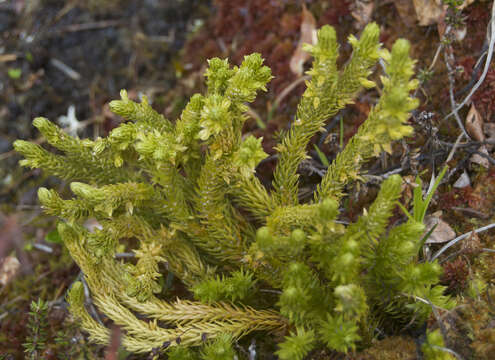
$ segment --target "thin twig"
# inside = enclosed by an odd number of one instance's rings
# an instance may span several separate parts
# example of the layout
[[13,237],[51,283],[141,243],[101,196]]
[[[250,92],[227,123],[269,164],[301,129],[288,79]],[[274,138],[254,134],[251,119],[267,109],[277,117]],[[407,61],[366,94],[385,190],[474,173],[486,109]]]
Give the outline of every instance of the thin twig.
[[473,232],[475,233],[479,233],[490,229],[495,227],[495,223],[493,223],[488,225],[461,235],[458,237],[450,241],[439,250],[431,259],[431,261],[433,261],[439,257],[439,256],[449,248],[457,243],[462,240],[469,237]]
[[487,37],[489,40],[489,46],[484,68],[483,72],[478,81],[473,87],[469,93],[463,101],[450,113],[444,119],[456,114],[458,110],[459,110],[468,103],[473,94],[474,94],[484,81],[490,66],[493,54],[495,43],[495,0],[492,5],[491,17],[490,21],[488,25],[487,33]]
[[53,249],[47,245],[42,244],[38,243],[34,243],[33,246],[35,249],[48,253],[53,253]]
[[452,148],[445,162],[446,165],[452,159],[455,152],[459,146],[460,144],[460,142],[464,136],[464,133],[461,133],[456,140],[456,141],[452,147]]
[[[437,312],[438,307],[432,303],[429,299],[422,298],[418,296],[414,295],[403,294],[401,295],[407,296],[411,296],[417,300],[427,304],[431,307],[434,316],[436,320],[443,338],[447,345],[450,346],[448,343],[450,342],[448,337],[447,330],[445,326],[441,320],[442,316]],[[462,357],[454,351],[446,347],[442,347],[434,345],[431,346],[440,350],[448,352],[454,355],[458,359],[462,360]],[[447,313],[451,311],[444,309]]]
[[269,293],[277,294],[278,295],[282,294],[282,291],[278,290],[268,289],[261,289],[258,291],[262,292]]
[[298,78],[282,90],[281,92],[276,98],[274,102],[270,108],[267,115],[267,122],[269,122],[272,118],[275,111],[279,106],[283,99],[294,89],[301,83],[303,82],[311,79],[311,77],[306,75]]
[[[438,141],[439,144],[444,146],[451,147],[464,148],[475,147],[477,148],[483,145],[495,145],[495,141],[489,140],[481,141],[471,141],[457,144],[445,141],[439,140]],[[463,134],[459,135],[461,136],[462,135],[463,137]]]
[[465,129],[461,119],[457,111],[457,105],[455,99],[454,91],[455,81],[452,67],[450,63],[453,62],[453,54],[451,50],[449,54],[446,47],[446,51],[444,51],[445,62],[448,71],[447,72],[449,83],[449,96],[452,109],[457,123],[463,134],[466,138],[471,139],[469,135]]
[[72,24],[62,28],[57,31],[58,33],[73,32],[102,29],[109,27],[121,26],[124,25],[124,22],[120,20],[105,20],[103,21],[99,21],[86,23],[76,24]]
[[462,360],[463,359],[459,354],[452,350],[448,348],[439,346],[437,345],[430,345],[434,348],[442,351],[447,352],[453,355],[458,359]]
[[273,104],[275,108],[279,106],[279,105],[286,96],[296,87],[302,82],[306,81],[311,79],[311,77],[307,75],[299,78],[294,81],[281,91],[281,92],[276,98]]
[[133,258],[135,257],[135,253],[125,252],[121,253],[117,253],[113,256],[117,259],[126,258]]
[[[433,314],[438,324],[441,333],[444,340],[449,346],[449,342],[447,334],[447,330],[444,324],[442,323],[440,314],[438,313],[437,309],[443,309],[439,307],[438,307],[434,304],[428,299],[420,297],[415,295],[404,293],[401,294],[406,297],[410,296],[412,297],[416,300],[424,303],[429,305],[431,307],[432,311]],[[447,308],[442,310],[444,310],[448,312]]]
[[467,213],[469,215],[483,219],[487,219],[490,218],[490,215],[486,214],[471,208],[453,207],[450,209],[454,210]]
[[51,58],[50,60],[50,64],[54,67],[61,71],[63,73],[68,77],[73,80],[77,81],[81,79],[81,75],[76,71],[64,63],[59,60],[55,58]]
[[475,65],[474,65],[470,80],[469,81],[462,89],[458,91],[456,95],[460,96],[466,93],[472,89],[476,82],[477,82],[480,71],[483,64],[482,60],[483,60],[487,53],[488,47],[488,43],[486,43],[485,45],[484,43],[481,53],[481,55]]
[[436,63],[442,50],[444,45],[441,41],[438,47],[435,54],[431,64],[430,65],[428,69],[428,71],[431,71]]
[[85,298],[86,302],[88,305],[91,315],[102,325],[104,324],[103,323],[101,319],[91,298],[89,287],[86,282],[84,274],[81,271],[81,274],[80,279],[83,285]]
[[365,183],[369,183],[378,184],[382,183],[384,180],[395,174],[400,174],[400,173],[405,170],[401,167],[399,167],[380,175],[374,175],[366,174],[362,175],[365,180]]
[[262,130],[266,129],[266,125],[259,114],[252,108],[247,105],[246,106],[246,113],[253,118],[256,122],[259,128],[264,129]]

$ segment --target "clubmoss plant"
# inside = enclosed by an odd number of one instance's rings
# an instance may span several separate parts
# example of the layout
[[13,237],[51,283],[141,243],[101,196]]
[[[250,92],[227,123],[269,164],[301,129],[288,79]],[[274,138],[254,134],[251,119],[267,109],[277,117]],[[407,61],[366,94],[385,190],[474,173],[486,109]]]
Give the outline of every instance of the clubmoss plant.
[[[241,136],[247,107],[272,77],[259,54],[247,55],[240,66],[231,67],[227,60],[211,59],[206,73],[207,93],[194,95],[177,121],[171,122],[153,110],[145,98],[140,104],[129,100],[124,90],[120,100],[109,103],[112,111],[127,120],[103,138],[83,140],[69,136],[45,118],[36,118],[33,123],[60,153],[56,155],[31,142],[17,141],[14,148],[25,157],[21,165],[42,169],[69,182],[75,197],[65,201],[53,190],[39,189],[39,198],[47,214],[60,217],[58,232],[85,276],[95,306],[124,330],[123,347],[138,353],[178,348],[169,353],[179,359],[196,346],[205,345],[196,355],[204,359],[232,359],[233,351],[229,343],[253,331],[282,332],[278,353],[281,359],[300,359],[319,346],[345,353],[365,345],[375,334],[373,330],[387,322],[402,324],[424,323],[433,305],[443,309],[453,305],[437,284],[442,268],[435,262],[422,262],[419,258],[424,224],[414,216],[391,228],[388,223],[401,192],[402,179],[397,174],[386,179],[373,203],[354,224],[344,225],[339,220],[339,204],[348,185],[361,180],[363,163],[384,151],[391,152],[391,143],[413,133],[406,121],[418,102],[408,94],[417,87],[407,40],[397,40],[390,51],[380,48],[378,26],[370,23],[358,38],[348,37],[354,53],[342,70],[337,69],[338,48],[335,30],[328,25],[319,30],[317,44],[305,48],[315,57],[306,90],[299,104],[293,125],[277,148],[279,156],[272,189],[266,189],[255,175],[255,167],[265,156],[259,138]],[[352,101],[360,89],[378,86],[368,78],[380,57],[386,66],[381,81],[381,97],[362,126],[329,166],[310,203],[298,202],[298,167],[307,156],[307,144],[322,128],[327,120]],[[83,285],[75,282],[67,296],[72,311],[94,342],[109,343],[110,331],[92,318],[84,306]],[[164,274],[163,265],[186,285],[195,299],[164,300],[160,281]],[[138,239],[134,263],[115,259],[117,245],[129,245],[128,238]],[[89,218],[97,219],[102,228],[89,230],[82,225]]]
[[23,346],[25,349],[26,359],[33,360],[42,359],[44,355],[43,353],[47,344],[47,331],[48,323],[47,319],[49,307],[47,303],[40,298],[39,298],[37,302],[31,301],[28,324],[29,333]]

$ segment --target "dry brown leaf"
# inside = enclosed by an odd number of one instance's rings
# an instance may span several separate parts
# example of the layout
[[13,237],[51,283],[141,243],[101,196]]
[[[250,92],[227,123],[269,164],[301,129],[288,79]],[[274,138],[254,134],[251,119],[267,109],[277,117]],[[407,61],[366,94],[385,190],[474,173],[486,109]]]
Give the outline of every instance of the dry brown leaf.
[[351,6],[351,13],[355,20],[356,20],[355,24],[355,28],[360,29],[364,28],[364,26],[370,22],[374,8],[374,1],[370,0],[355,0]]
[[474,138],[476,141],[483,142],[485,138],[483,131],[483,120],[481,116],[473,104],[470,109],[466,118],[465,123],[466,130],[470,136]]
[[[443,23],[443,19],[446,12],[448,6],[444,4],[442,0],[413,0],[413,3],[416,14],[416,16],[420,26],[426,26],[438,23]],[[474,2],[474,0],[465,0],[462,5],[456,7],[461,11]],[[444,31],[444,23],[439,28],[439,34],[442,38]],[[463,38],[463,30],[459,34],[455,34],[457,38]],[[395,0],[401,2],[404,0]]]
[[0,261],[0,284],[4,286],[8,284],[18,273],[20,268],[20,263],[15,256],[8,256]]
[[400,17],[405,24],[410,27],[414,26],[416,21],[415,12],[415,10],[413,4],[410,0],[393,0],[394,4]]
[[403,181],[401,189],[402,198],[404,204],[409,204],[410,202],[413,198],[413,190],[417,185],[415,182],[415,177],[411,175],[407,175],[403,177]]
[[464,0],[464,1],[461,5],[457,7],[460,10],[466,9],[465,8],[473,3],[474,3],[475,0]]
[[[479,113],[473,104],[470,109],[466,118],[465,124],[466,130],[471,137],[477,141],[482,142],[485,140],[485,136],[483,130],[484,121]],[[473,154],[470,159],[471,162],[476,163],[486,168],[489,168],[489,162],[487,158],[482,156],[478,154]],[[487,147],[483,145],[477,150],[480,152],[487,155],[489,154]]]
[[454,230],[444,221],[440,217],[442,212],[438,212],[431,215],[425,217],[424,224],[425,222],[425,234],[427,233],[436,225],[435,229],[433,231],[426,241],[426,244],[437,243],[443,243],[451,240],[455,238],[456,234]]
[[441,0],[413,0],[413,4],[415,9],[416,15],[418,21],[420,26],[426,26],[430,25],[435,24],[441,20],[446,9],[446,7]]
[[303,44],[306,43],[311,44],[315,44],[317,40],[316,20],[310,11],[303,4],[302,15],[302,20],[300,29],[301,35],[298,45],[295,51],[290,60],[290,68],[292,72],[298,76],[303,76],[303,66],[306,61],[311,57],[309,53],[303,50]]

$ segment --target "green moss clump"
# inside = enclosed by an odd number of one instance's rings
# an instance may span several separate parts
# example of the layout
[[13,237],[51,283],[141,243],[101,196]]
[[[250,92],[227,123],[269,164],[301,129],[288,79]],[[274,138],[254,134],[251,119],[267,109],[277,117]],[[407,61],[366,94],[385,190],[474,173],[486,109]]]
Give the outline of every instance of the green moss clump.
[[[323,347],[345,353],[370,344],[375,326],[389,322],[396,324],[423,323],[431,313],[429,302],[442,309],[453,305],[438,284],[441,267],[435,262],[420,262],[419,255],[424,227],[421,216],[410,217],[405,223],[389,228],[389,221],[401,193],[402,178],[395,174],[384,181],[374,203],[353,223],[345,226],[338,220],[339,208],[346,186],[361,179],[363,163],[384,151],[391,152],[391,143],[413,133],[406,121],[418,102],[408,94],[418,85],[412,78],[414,63],[409,57],[409,43],[399,39],[390,51],[380,48],[378,25],[369,24],[359,38],[349,37],[354,52],[344,69],[337,69],[338,46],[334,29],[327,25],[318,31],[318,43],[306,48],[314,57],[307,88],[300,101],[294,123],[277,148],[279,160],[274,173],[273,191],[267,191],[254,174],[256,166],[265,156],[259,139],[241,136],[248,106],[272,77],[259,54],[247,55],[241,65],[232,67],[227,60],[211,59],[206,73],[207,93],[193,95],[179,119],[173,123],[154,111],[146,100],[136,104],[122,91],[122,99],[110,102],[110,109],[127,120],[106,137],[91,141],[70,137],[48,120],[39,117],[33,122],[51,145],[63,152],[56,155],[31,142],[17,141],[14,148],[25,157],[21,165],[38,168],[71,182],[74,199],[64,200],[54,190],[40,189],[39,198],[46,212],[63,220],[57,227],[62,239],[83,272],[97,307],[124,330],[122,345],[133,352],[205,345],[196,355],[210,359],[232,358],[231,342],[253,331],[281,331],[286,335],[277,352],[282,359],[302,359],[314,348]],[[330,166],[309,203],[299,203],[297,166],[307,157],[307,144],[331,116],[353,101],[360,89],[378,86],[368,78],[379,58],[385,63],[380,99],[354,137]],[[70,308],[94,342],[107,343],[111,333],[88,314],[81,298],[81,286],[75,283],[69,295]],[[182,281],[197,299],[166,300],[162,298],[163,264]],[[115,260],[115,252],[129,237],[138,239],[134,263]],[[81,225],[88,218],[96,218],[102,227],[91,231]],[[180,359],[184,350],[172,350],[173,356]]]

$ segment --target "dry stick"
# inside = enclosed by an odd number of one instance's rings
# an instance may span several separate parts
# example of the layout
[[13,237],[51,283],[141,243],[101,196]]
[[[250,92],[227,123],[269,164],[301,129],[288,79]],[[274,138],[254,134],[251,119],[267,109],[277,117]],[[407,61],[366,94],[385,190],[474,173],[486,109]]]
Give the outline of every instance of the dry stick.
[[467,213],[468,215],[480,218],[485,220],[491,217],[489,216],[491,215],[486,214],[471,208],[453,207],[450,209],[454,210]]
[[68,77],[73,80],[77,81],[81,79],[81,75],[75,70],[59,60],[55,58],[51,58],[50,60],[50,64],[54,67],[61,71],[63,73]]
[[456,140],[456,141],[453,146],[445,162],[446,165],[451,159],[452,159],[455,152],[459,146],[460,144],[460,142],[464,136],[464,135],[465,134],[461,133]]
[[485,41],[486,43],[483,47],[481,51],[481,54],[476,63],[473,67],[473,69],[470,80],[469,81],[462,89],[457,92],[457,95],[462,95],[470,91],[478,80],[483,63],[483,61],[488,51],[488,43],[489,42]]
[[484,145],[495,145],[495,141],[490,140],[480,141],[472,141],[460,144],[455,144],[448,142],[440,140],[438,140],[439,144],[446,146],[451,148],[455,146],[458,148],[481,147],[479,146]]
[[473,232],[475,233],[479,233],[490,229],[495,227],[495,223],[493,223],[488,225],[469,232],[462,235],[450,241],[445,245],[432,257],[431,261],[433,261],[436,259],[444,252],[449,248],[457,243],[462,240],[470,236]]
[[394,169],[380,175],[374,175],[364,174],[363,177],[366,181],[366,183],[380,184],[381,183],[386,179],[395,174],[400,174],[400,173],[405,170],[401,167]]
[[449,353],[453,355],[458,359],[461,360],[463,359],[459,354],[452,350],[448,348],[439,346],[437,345],[431,345],[433,348]]
[[246,112],[249,116],[255,120],[259,128],[264,129],[266,129],[266,125],[263,121],[261,117],[254,109],[247,105],[246,104],[247,109]]
[[69,2],[58,12],[53,21],[52,24],[53,25],[57,22],[75,7],[78,5],[76,2]]
[[33,247],[38,250],[51,254],[53,253],[53,249],[49,246],[44,244],[39,243],[35,243],[34,245],[33,243]]
[[87,304],[89,308],[90,312],[94,319],[95,319],[102,325],[104,325],[103,322],[100,317],[92,300],[89,287],[86,281],[85,276],[82,272],[81,270],[78,276],[79,277],[80,275],[80,280],[83,285],[84,291],[85,301]]
[[436,63],[438,59],[442,49],[443,49],[444,44],[442,43],[441,42],[437,48],[436,52],[434,56],[434,58],[428,69],[428,71],[431,71]]
[[311,79],[311,76],[306,75],[298,78],[281,91],[281,92],[276,98],[273,104],[270,108],[267,117],[267,122],[269,122],[273,116],[273,114],[276,110],[284,98],[294,89],[301,83]]
[[[451,60],[453,64],[453,51],[447,52],[447,47],[444,53],[446,66],[448,71],[449,87],[449,93],[452,110],[452,112],[443,119],[446,119],[453,114],[458,124],[462,131],[462,135],[466,136],[468,140],[471,140],[464,127],[457,111],[464,106],[468,102],[470,98],[479,87],[484,80],[490,64],[493,53],[493,49],[495,41],[495,1],[492,6],[492,15],[487,32],[487,37],[489,40],[490,46],[489,44],[488,54],[483,73],[478,81],[460,105],[457,105],[455,101],[454,90],[454,83],[453,70],[451,66]],[[495,164],[495,160],[488,155],[477,152],[476,153],[485,158],[493,165]],[[453,154],[456,147],[454,147],[445,163],[451,160]],[[449,25],[446,31],[446,35],[447,37],[452,29]],[[455,144],[458,145],[458,141],[463,137],[459,136]],[[483,53],[481,57],[484,57]]]
[[[453,108],[453,113],[460,129],[462,130],[462,132],[467,139],[471,140],[471,139],[464,127],[457,111],[457,106],[455,100],[454,92],[454,88],[455,82],[453,74],[453,70],[449,61],[453,61],[453,55],[451,51],[449,55],[446,50],[444,54],[446,66],[448,71],[447,72],[449,83],[449,94],[452,110]],[[449,26],[447,31],[447,32],[451,31]]]
[[280,104],[283,99],[295,88],[302,82],[312,78],[309,76],[303,76],[298,78],[281,91],[281,92],[276,98],[273,104],[270,108],[267,115],[267,120],[265,124],[261,117],[255,110],[248,106],[247,114],[253,118],[261,129],[266,129],[266,123],[270,122],[270,121],[273,116],[273,114]]
[[60,33],[73,32],[102,29],[104,28],[124,25],[124,22],[120,20],[105,20],[101,21],[77,24],[72,24],[62,28],[58,32]]
[[[446,327],[445,326],[441,321],[441,317],[437,310],[438,307],[433,304],[429,299],[418,297],[420,296],[412,295],[416,300],[420,301],[429,305],[436,320],[443,338],[445,342],[449,343],[449,340]],[[443,351],[446,351],[456,356],[456,358],[463,360],[462,359],[462,357],[458,354],[452,350],[446,347],[443,347],[437,346],[437,348]],[[404,294],[402,295],[406,295],[408,294]],[[447,311],[449,310],[443,309]]]
[[[443,49],[444,45],[441,41],[440,44],[438,46],[433,59],[429,67],[428,66],[428,71],[431,71],[435,65],[438,59],[442,49]],[[419,90],[421,86],[420,86],[416,88],[414,92],[413,97],[416,97],[417,93]],[[381,59],[380,60],[380,64],[383,70],[385,70],[385,65]],[[422,84],[423,83],[419,84],[422,85]]]
[[415,300],[426,304],[430,306],[432,310],[432,312],[438,323],[440,329],[442,333],[446,332],[445,326],[441,323],[440,319],[440,315],[437,311],[437,307],[438,308],[447,312],[450,310],[446,309],[443,308],[439,307],[438,307],[431,302],[430,300],[420,297],[416,295],[405,293],[401,293],[402,296],[407,297],[411,297],[415,299]]
[[456,114],[464,105],[466,105],[472,96],[482,84],[487,74],[492,59],[495,42],[495,1],[492,5],[491,19],[488,25],[487,32],[487,39],[489,39],[489,46],[486,60],[483,72],[479,79],[466,97],[452,112],[447,115],[444,119]]
[[278,107],[282,100],[296,87],[302,82],[306,81],[311,79],[311,76],[302,76],[294,81],[290,84],[279,94],[275,100],[273,105],[275,108]]
[[4,55],[0,55],[0,63],[7,62],[15,61],[17,59],[17,55],[15,54],[2,54]]

